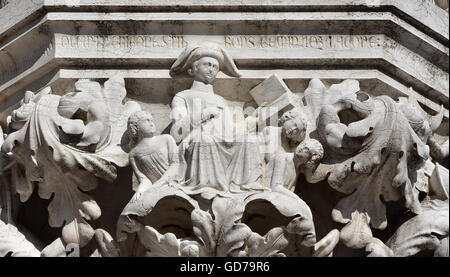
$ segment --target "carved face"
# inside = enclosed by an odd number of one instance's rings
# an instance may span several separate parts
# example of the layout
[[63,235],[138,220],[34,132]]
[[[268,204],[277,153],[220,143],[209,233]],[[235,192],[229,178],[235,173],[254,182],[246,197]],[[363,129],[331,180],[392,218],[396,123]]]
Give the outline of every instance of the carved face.
[[286,137],[292,140],[297,142],[301,142],[305,137],[306,131],[306,126],[304,126],[303,122],[300,120],[291,119],[284,122],[283,127],[282,125],[283,131],[286,135]]
[[324,153],[323,154],[323,149],[319,142],[313,139],[309,139],[304,141],[297,147],[295,154],[296,159],[299,161],[299,164],[304,166],[307,168],[314,168],[319,164],[323,157]]
[[298,149],[295,153],[297,160],[298,158],[299,164],[306,164],[308,160],[309,161],[311,156],[310,153],[309,149],[305,147],[305,148]]
[[194,76],[195,80],[200,81],[206,84],[211,84],[215,79],[219,71],[219,62],[215,59],[211,57],[203,57],[193,63],[192,67],[189,71],[190,75]]
[[152,137],[154,134],[156,130],[154,123],[152,119],[148,117],[140,119],[137,123],[137,130],[139,137],[143,138],[146,137]]
[[315,168],[320,162],[322,158],[322,155],[313,151],[307,151],[309,150],[305,148],[300,151],[296,153],[297,156],[303,165],[307,168]]

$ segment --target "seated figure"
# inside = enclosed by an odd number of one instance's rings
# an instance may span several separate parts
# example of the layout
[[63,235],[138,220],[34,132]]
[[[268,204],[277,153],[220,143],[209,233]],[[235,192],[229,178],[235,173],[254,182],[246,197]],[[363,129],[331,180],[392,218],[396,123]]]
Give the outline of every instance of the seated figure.
[[270,187],[273,189],[279,186],[282,186],[290,191],[294,191],[297,180],[300,174],[303,174],[308,182],[314,183],[314,172],[323,157],[324,152],[321,144],[316,139],[306,139],[298,145],[295,153],[279,153],[269,160],[266,171],[268,175],[268,179],[270,182]]
[[177,179],[177,176],[179,167],[178,148],[172,136],[168,135],[164,135],[154,136],[155,131],[155,127],[152,116],[149,112],[143,111],[139,111],[129,116],[127,130],[131,143],[133,147],[129,154],[129,160],[135,175],[138,179],[139,185],[135,195],[131,201],[136,201],[151,185],[156,186],[166,184]]
[[180,145],[180,164],[185,167],[184,188],[194,194],[204,190],[210,190],[217,192],[237,191],[249,184],[257,183],[262,178],[262,162],[259,155],[255,155],[259,150],[259,143],[246,134],[234,134],[233,129],[234,123],[231,110],[225,98],[215,93],[212,85],[218,73],[222,71],[230,76],[240,76],[235,64],[230,55],[220,45],[191,45],[184,50],[173,65],[170,71],[172,76],[187,74],[194,79],[191,88],[177,93],[174,97],[171,104],[171,115],[172,121],[171,134]]
[[303,173],[308,181],[311,180],[315,170],[323,157],[323,149],[321,144],[315,139],[305,139],[307,124],[305,117],[299,109],[294,109],[283,114],[280,120],[281,127],[266,127],[263,129],[264,143],[264,159],[267,164],[265,172],[265,182],[270,188],[274,189],[280,186],[292,191],[294,191],[299,174]]

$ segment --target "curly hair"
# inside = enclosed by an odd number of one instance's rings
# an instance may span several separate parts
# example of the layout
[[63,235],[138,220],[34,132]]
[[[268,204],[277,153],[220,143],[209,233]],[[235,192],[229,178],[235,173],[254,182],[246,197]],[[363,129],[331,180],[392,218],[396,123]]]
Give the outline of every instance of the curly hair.
[[300,120],[303,124],[305,127],[307,124],[307,120],[305,117],[305,116],[302,111],[298,108],[294,108],[294,109],[288,111],[283,114],[279,120],[280,125],[282,125],[286,122],[290,120]]
[[134,113],[128,118],[127,125],[127,132],[129,137],[132,142],[135,142],[137,135],[138,129],[138,125],[137,127],[138,122],[144,119],[151,118],[149,119],[153,120],[153,118],[150,112],[141,110]]
[[[315,139],[307,139],[303,141],[297,146],[297,147],[295,151],[295,155],[301,155],[302,152],[306,150],[308,154],[308,159],[305,163],[309,166],[315,166],[318,161],[322,160],[322,159],[324,155],[324,151],[323,147],[321,143]],[[312,159],[314,154],[316,155],[316,160]]]

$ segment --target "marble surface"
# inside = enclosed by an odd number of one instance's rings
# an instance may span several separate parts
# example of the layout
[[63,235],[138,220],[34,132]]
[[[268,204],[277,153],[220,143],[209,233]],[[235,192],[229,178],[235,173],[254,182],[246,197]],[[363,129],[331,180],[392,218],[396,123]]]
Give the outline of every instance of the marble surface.
[[277,256],[325,257],[336,256],[448,256],[448,175],[449,97],[448,2],[383,0],[377,1],[251,1],[158,1],[38,0],[0,1],[0,124],[2,128],[0,163],[0,256],[64,257],[69,256],[111,257],[146,256]]

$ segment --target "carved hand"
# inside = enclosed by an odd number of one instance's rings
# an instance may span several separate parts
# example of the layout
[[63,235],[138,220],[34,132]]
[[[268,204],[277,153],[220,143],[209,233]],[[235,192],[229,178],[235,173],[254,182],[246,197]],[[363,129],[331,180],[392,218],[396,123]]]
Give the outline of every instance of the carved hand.
[[211,119],[213,118],[217,118],[220,116],[221,112],[219,108],[215,107],[208,107],[202,111],[202,121],[206,121]]

